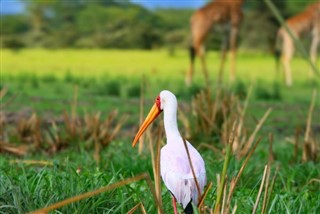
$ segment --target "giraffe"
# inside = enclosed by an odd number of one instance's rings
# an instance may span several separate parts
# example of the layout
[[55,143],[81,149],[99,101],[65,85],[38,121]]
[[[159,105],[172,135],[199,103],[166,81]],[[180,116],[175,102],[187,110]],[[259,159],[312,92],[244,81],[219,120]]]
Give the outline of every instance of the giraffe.
[[[316,64],[317,53],[317,49],[320,41],[320,1],[317,1],[307,6],[305,10],[298,14],[286,20],[286,24],[296,38],[300,38],[304,34],[311,33],[312,39],[311,43],[310,52],[311,61]],[[278,30],[277,37],[277,43],[282,40],[282,49],[281,60],[284,67],[285,78],[285,82],[287,86],[292,86],[293,83],[292,78],[290,63],[291,60],[295,51],[294,42],[288,33],[283,26]]]
[[[190,50],[190,67],[186,74],[186,78],[185,80],[186,84],[190,86],[192,82],[192,78],[194,71],[194,63],[196,55],[200,58],[204,75],[208,85],[209,83],[209,76],[206,65],[205,58],[204,43],[206,38],[214,25],[230,25],[229,45],[231,50],[231,60],[230,79],[232,82],[235,78],[235,69],[236,47],[236,41],[239,29],[240,24],[243,16],[241,8],[245,0],[216,0],[212,2],[199,9],[192,15],[190,20],[191,34],[192,40]],[[227,45],[224,45],[223,47],[219,73],[219,79],[221,78],[223,70],[226,53]]]

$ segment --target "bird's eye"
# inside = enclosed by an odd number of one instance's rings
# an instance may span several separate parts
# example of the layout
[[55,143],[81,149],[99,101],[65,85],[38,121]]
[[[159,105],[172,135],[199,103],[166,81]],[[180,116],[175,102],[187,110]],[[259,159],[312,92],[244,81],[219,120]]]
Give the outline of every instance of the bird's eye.
[[160,96],[157,96],[156,101],[155,101],[158,108],[161,109],[161,105]]

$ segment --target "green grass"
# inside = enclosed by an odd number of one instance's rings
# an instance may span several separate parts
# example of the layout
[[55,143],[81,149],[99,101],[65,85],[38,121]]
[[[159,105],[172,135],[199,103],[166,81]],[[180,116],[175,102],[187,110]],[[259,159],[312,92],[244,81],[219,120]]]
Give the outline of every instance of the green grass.
[[[95,165],[90,152],[84,151],[77,153],[71,150],[65,151],[53,157],[48,157],[44,155],[37,155],[37,159],[54,160],[54,167],[33,167],[20,164],[12,164],[8,161],[13,157],[0,156],[0,176],[1,180],[0,193],[0,212],[5,213],[25,213],[51,204],[70,197],[108,185],[144,172],[152,173],[150,155],[146,153],[140,156],[131,147],[129,142],[114,142],[108,149],[103,152],[103,159],[99,166]],[[273,165],[280,165],[281,169],[271,197],[270,213],[281,213],[287,210],[291,213],[316,213],[320,206],[318,190],[320,185],[315,183],[307,184],[310,179],[319,176],[320,170],[320,165],[311,163],[301,164],[287,164],[289,160],[281,157]],[[144,204],[148,213],[155,213],[156,211],[152,195],[145,181],[140,181],[64,207],[58,210],[63,213],[111,213],[118,212],[123,214],[140,201]],[[234,198],[238,205],[238,212],[246,213],[251,211],[260,185],[264,165],[267,161],[267,157],[263,154],[264,150],[261,146],[253,156],[249,163],[235,192]],[[221,173],[223,161],[210,151],[201,151],[206,162],[208,179],[214,182],[214,187],[206,199],[206,205],[211,206],[215,200],[216,185],[215,174]],[[162,188],[165,214],[171,212],[171,202],[169,192],[164,187]],[[229,176],[236,174],[240,167],[240,163],[232,157],[228,171]],[[290,156],[288,150],[285,155],[283,151],[275,150],[276,156]],[[75,173],[78,167],[82,167],[80,174]],[[271,170],[274,172],[275,166]]]
[[[52,156],[45,154],[31,153],[21,159],[33,159],[53,161],[55,166],[39,167],[10,163],[15,157],[5,154],[0,156],[0,213],[25,213],[82,193],[146,172],[152,173],[152,164],[148,152],[138,155],[136,149],[132,149],[130,144],[138,123],[141,76],[146,76],[146,92],[145,111],[150,107],[156,95],[163,89],[169,89],[176,94],[181,104],[189,105],[192,97],[204,84],[199,62],[197,62],[194,87],[186,88],[183,82],[188,63],[187,51],[177,51],[175,56],[171,57],[166,50],[150,51],[85,50],[46,50],[36,49],[18,51],[2,50],[1,61],[0,86],[9,89],[1,103],[11,102],[3,110],[10,113],[23,112],[35,112],[44,118],[51,116],[59,117],[65,109],[70,111],[75,86],[78,86],[78,113],[101,111],[105,115],[115,109],[119,111],[119,115],[128,114],[129,118],[124,127],[133,136],[121,135],[101,152],[101,162],[97,166],[93,158],[93,151],[86,151],[81,147],[71,148]],[[312,92],[319,84],[319,80],[315,79],[311,81],[308,77],[308,64],[300,58],[294,59],[292,64],[293,70],[294,86],[290,88],[284,87],[281,75],[275,75],[275,64],[272,56],[256,53],[240,52],[237,61],[237,82],[227,85],[228,72],[225,72],[226,90],[239,95],[243,100],[252,83],[254,88],[247,113],[245,127],[250,133],[258,120],[270,106],[273,110],[259,134],[263,139],[248,165],[235,192],[232,207],[236,202],[238,206],[237,213],[250,213],[253,206],[262,177],[264,165],[268,162],[268,151],[267,134],[271,132],[275,135],[274,149],[276,160],[272,167],[273,174],[276,166],[280,166],[279,174],[272,194],[268,213],[316,213],[320,209],[319,182],[307,183],[313,178],[320,178],[320,163],[300,163],[301,153],[297,162],[293,162],[294,146],[286,141],[286,137],[293,137],[296,126],[305,129],[308,109],[311,101]],[[156,213],[156,207],[146,182],[140,181],[64,207],[56,212],[67,213],[125,213],[141,200],[149,213]],[[212,151],[202,149],[201,153],[205,159],[209,181],[213,181],[214,185],[207,198],[205,204],[212,208],[216,199],[216,174],[222,172],[223,158]],[[214,88],[215,78],[219,61],[218,54],[210,51],[207,60]],[[162,184],[162,192],[165,213],[172,213],[170,195]],[[320,104],[317,98],[312,127],[316,135],[319,128]],[[236,175],[241,165],[241,161],[232,158],[227,172],[229,176]],[[75,173],[79,166],[82,170],[80,174]]]

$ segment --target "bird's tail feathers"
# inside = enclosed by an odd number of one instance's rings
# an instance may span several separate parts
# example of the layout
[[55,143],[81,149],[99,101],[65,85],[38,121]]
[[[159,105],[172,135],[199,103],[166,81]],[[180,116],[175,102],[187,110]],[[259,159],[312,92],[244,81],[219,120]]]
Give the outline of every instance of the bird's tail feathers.
[[194,213],[193,210],[192,200],[191,200],[184,209],[185,214],[193,214]]

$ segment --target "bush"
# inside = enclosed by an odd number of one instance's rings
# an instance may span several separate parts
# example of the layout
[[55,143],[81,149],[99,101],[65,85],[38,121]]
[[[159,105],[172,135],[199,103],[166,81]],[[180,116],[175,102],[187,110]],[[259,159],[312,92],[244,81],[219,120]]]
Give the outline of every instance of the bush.
[[75,81],[75,77],[72,75],[70,71],[68,71],[65,73],[64,80],[66,83],[74,83]]
[[97,94],[102,95],[119,96],[121,95],[121,86],[119,81],[113,80],[109,80],[111,81],[108,81],[100,83],[97,89]]
[[238,80],[234,86],[234,88],[235,94],[241,98],[245,98],[247,95],[247,89],[245,83],[240,80],[239,81]]
[[42,81],[46,83],[53,83],[57,81],[56,75],[55,77],[53,74],[49,74],[47,75],[46,75],[42,77]]
[[141,89],[140,90],[140,86],[137,82],[137,84],[130,85],[127,89],[127,93],[128,97],[133,97],[131,98],[135,97],[134,98],[140,97],[140,93]]
[[255,97],[260,100],[270,100],[272,96],[271,93],[264,87],[260,85],[262,84],[257,84],[257,87],[256,85],[254,92],[255,90]]
[[261,85],[263,84],[258,84],[256,88],[255,89],[255,95],[257,99],[262,100],[281,100],[281,95],[280,84],[278,83],[274,83],[272,88],[269,90],[265,88],[266,87]]

